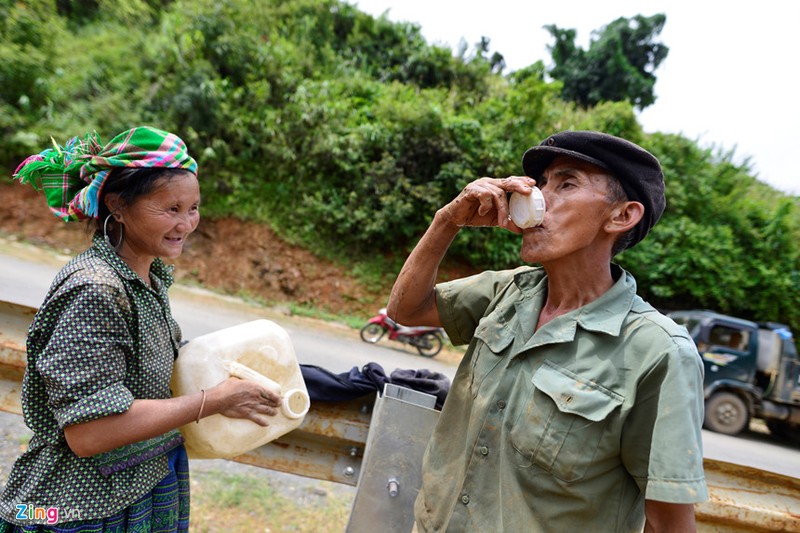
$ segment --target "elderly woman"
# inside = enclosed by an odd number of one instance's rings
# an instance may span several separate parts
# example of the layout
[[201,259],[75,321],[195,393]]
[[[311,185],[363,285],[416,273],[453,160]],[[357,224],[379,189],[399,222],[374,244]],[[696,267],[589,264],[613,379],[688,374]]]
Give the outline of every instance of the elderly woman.
[[170,268],[160,258],[178,258],[188,237],[198,226],[200,197],[196,162],[176,135],[148,127],[139,127],[121,133],[104,146],[96,134],[72,139],[63,147],[57,145],[23,161],[14,177],[43,191],[50,209],[64,221],[91,219],[96,226],[92,246],[69,262],[57,275],[29,330],[27,345],[28,362],[22,392],[24,419],[34,433],[27,451],[16,461],[0,500],[0,531],[67,531],[71,532],[130,531],[174,532],[188,530],[189,510],[188,461],[178,427],[213,414],[248,419],[266,426],[281,398],[253,383],[231,378],[208,390],[182,397],[170,397],[172,367],[181,341],[181,331],[172,316],[166,292],[173,281]]

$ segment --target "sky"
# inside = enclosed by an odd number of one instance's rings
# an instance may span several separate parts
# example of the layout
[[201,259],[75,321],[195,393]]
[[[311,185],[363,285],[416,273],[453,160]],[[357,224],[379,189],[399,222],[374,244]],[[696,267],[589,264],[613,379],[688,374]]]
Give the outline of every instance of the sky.
[[483,35],[490,39],[490,53],[498,52],[504,56],[507,73],[541,60],[551,67],[551,56],[547,48],[554,40],[543,26],[553,24],[563,29],[576,29],[576,43],[582,48],[588,48],[592,32],[620,17],[666,15],[666,24],[658,39],[669,48],[669,54],[656,71],[656,102],[637,115],[646,132],[677,133],[695,141],[702,147],[732,152],[736,163],[749,162],[752,174],[777,189],[792,195],[800,195],[800,172],[793,156],[800,153],[800,93],[796,82],[800,65],[800,2],[767,0],[754,3],[738,3],[713,0],[649,0],[561,1],[539,2],[528,0],[349,0],[350,4],[374,16],[385,14],[391,20],[417,23],[428,43],[449,45],[455,52],[463,39],[471,50]]

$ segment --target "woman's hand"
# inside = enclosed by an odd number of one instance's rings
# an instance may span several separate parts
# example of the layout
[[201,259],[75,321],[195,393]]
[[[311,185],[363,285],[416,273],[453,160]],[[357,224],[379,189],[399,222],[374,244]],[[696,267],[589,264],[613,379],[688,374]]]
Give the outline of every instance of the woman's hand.
[[64,427],[65,437],[70,448],[79,456],[86,457],[150,438],[195,421],[199,415],[203,417],[219,414],[233,418],[248,419],[262,426],[269,426],[269,417],[276,415],[282,400],[280,396],[252,382],[232,377],[205,392],[205,402],[201,392],[167,399],[135,399],[126,412]]
[[269,390],[253,382],[231,377],[205,392],[208,396],[206,406],[202,415],[205,416],[217,413],[230,418],[248,419],[262,426],[269,426],[269,417],[276,415],[282,400],[280,396]]
[[524,176],[514,176],[500,179],[484,177],[474,181],[467,185],[455,199],[439,210],[439,214],[449,223],[458,227],[471,226],[500,226],[516,233],[523,232],[509,219],[508,195],[513,192],[519,192],[523,194],[529,194],[536,183],[534,179]]

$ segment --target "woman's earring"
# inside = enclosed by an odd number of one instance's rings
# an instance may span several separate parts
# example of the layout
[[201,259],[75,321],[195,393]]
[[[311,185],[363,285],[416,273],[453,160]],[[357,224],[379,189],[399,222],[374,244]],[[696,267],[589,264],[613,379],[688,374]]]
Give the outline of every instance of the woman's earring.
[[111,242],[110,238],[108,234],[108,228],[107,228],[109,220],[112,216],[110,213],[105,219],[104,221],[103,228],[103,232],[104,238],[106,242],[109,246],[111,246]]
[[118,250],[121,245],[123,238],[123,226],[124,225],[120,224],[120,232],[119,241],[116,246],[111,243],[111,239],[108,233],[108,226],[109,220],[114,214],[110,214],[104,219],[103,230],[103,235],[105,240],[108,245],[112,247],[115,251]]

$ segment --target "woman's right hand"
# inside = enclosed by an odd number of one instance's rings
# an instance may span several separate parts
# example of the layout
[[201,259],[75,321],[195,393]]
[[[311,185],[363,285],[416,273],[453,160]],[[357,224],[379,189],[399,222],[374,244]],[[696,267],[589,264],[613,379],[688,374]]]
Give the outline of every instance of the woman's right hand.
[[231,377],[205,392],[208,396],[206,406],[202,413],[203,417],[216,413],[232,418],[248,419],[262,426],[269,426],[269,418],[277,414],[282,400],[280,396],[269,390],[253,382]]
[[202,418],[215,414],[221,414],[228,417],[250,420],[262,426],[268,426],[270,417],[276,415],[282,400],[279,395],[253,382],[232,377],[205,391],[205,401],[200,393],[164,399],[136,399],[125,413],[109,415],[86,422],[69,425],[64,428],[65,438],[69,446],[78,456],[85,457],[112,450],[124,445],[152,438],[194,421],[198,415]]

